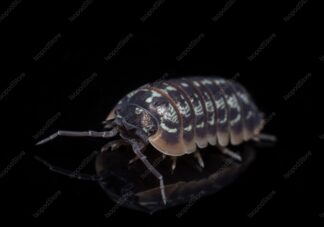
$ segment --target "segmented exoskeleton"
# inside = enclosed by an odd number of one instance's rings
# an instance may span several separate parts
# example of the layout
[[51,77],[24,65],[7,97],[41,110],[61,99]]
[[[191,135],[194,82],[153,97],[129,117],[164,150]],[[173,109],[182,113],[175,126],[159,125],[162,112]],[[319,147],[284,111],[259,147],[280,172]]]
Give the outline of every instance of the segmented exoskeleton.
[[163,177],[148,161],[142,151],[149,143],[164,155],[173,157],[172,171],[176,168],[176,157],[194,153],[201,167],[205,166],[198,150],[204,148],[209,144],[218,147],[220,151],[240,161],[240,155],[226,148],[229,144],[238,145],[245,141],[262,137],[268,139],[274,138],[261,135],[260,132],[264,125],[263,115],[258,109],[245,89],[238,82],[212,77],[188,77],[155,82],[144,85],[123,97],[110,113],[104,123],[107,131],[101,132],[87,131],[83,132],[65,131],[60,131],[41,141],[37,144],[42,144],[59,136],[88,137],[95,137],[110,138],[119,134],[121,139],[109,142],[102,149],[103,153],[109,149],[115,149],[123,144],[130,145],[136,155],[136,159],[140,159],[146,166],[159,180],[163,202],[167,202],[164,187]]

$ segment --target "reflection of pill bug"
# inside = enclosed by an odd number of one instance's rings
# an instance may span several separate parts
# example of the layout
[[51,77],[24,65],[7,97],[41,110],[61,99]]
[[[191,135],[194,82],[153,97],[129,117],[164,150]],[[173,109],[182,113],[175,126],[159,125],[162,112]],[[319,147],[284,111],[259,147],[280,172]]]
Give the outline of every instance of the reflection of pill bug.
[[176,166],[175,157],[194,153],[200,165],[204,168],[204,163],[197,149],[204,148],[209,144],[218,146],[220,150],[236,159],[240,160],[240,156],[226,148],[229,144],[237,145],[243,142],[257,137],[264,124],[263,115],[259,111],[244,88],[236,82],[220,78],[206,77],[190,77],[178,79],[160,81],[145,85],[131,92],[121,99],[105,120],[105,128],[111,130],[104,132],[82,132],[60,131],[38,143],[44,143],[59,135],[68,136],[85,136],[109,138],[119,134],[122,139],[110,142],[104,146],[103,150],[113,149],[122,144],[131,145],[137,159],[141,159],[146,166],[160,181],[161,192],[164,203],[167,202],[164,187],[163,176],[151,165],[142,152],[149,143],[163,154],[173,158],[172,171]]

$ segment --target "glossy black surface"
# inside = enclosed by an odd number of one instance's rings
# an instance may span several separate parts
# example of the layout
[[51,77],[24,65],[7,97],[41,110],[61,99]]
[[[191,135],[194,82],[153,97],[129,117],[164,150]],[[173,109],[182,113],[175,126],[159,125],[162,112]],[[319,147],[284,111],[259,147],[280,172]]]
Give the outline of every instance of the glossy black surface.
[[[5,227],[4,219],[8,218],[12,226],[16,222],[41,222],[42,226],[67,224],[101,226],[123,225],[156,226],[166,226],[199,222],[216,226],[272,223],[277,225],[306,222],[310,226],[314,223],[323,223],[324,202],[322,182],[323,176],[323,93],[322,82],[324,63],[324,54],[322,29],[324,20],[319,1],[213,1],[209,2],[185,1],[147,1],[139,3],[135,1],[102,2],[96,1],[0,1],[0,115],[1,137],[0,144],[0,225]],[[53,173],[34,159],[34,154],[43,157],[55,164],[73,171],[82,165],[81,172],[95,173],[93,151],[98,151],[107,141],[61,138],[40,147],[33,147],[36,142],[59,129],[73,130],[102,129],[101,122],[120,99],[130,91],[148,82],[187,75],[215,75],[235,79],[246,87],[258,106],[266,115],[267,123],[264,131],[276,135],[278,139],[278,145],[266,151],[258,150],[255,160],[246,171],[229,186],[213,195],[151,215],[117,206],[97,183],[80,181]],[[104,214],[114,211],[107,219]],[[155,178],[151,184],[158,184]],[[184,210],[183,215],[177,215]]]

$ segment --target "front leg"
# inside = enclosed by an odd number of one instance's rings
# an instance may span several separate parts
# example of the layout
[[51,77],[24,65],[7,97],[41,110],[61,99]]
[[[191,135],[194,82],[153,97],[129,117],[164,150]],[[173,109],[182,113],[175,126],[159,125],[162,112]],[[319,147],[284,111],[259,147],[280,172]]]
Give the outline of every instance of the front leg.
[[147,158],[141,151],[141,145],[136,143],[135,142],[132,146],[134,152],[139,158],[143,163],[151,172],[157,179],[159,179],[160,184],[160,188],[162,199],[164,204],[166,204],[167,200],[166,199],[165,191],[165,187],[163,179],[163,177],[156,169],[147,159]]
[[118,129],[116,128],[114,128],[109,131],[107,131],[99,132],[90,130],[88,131],[64,131],[60,130],[46,138],[36,143],[36,145],[39,145],[44,144],[60,136],[63,137],[83,137],[102,138],[110,138],[116,136],[118,133]]
[[146,147],[147,145],[143,142],[138,139],[131,138],[131,137],[123,133],[121,133],[120,136],[128,142],[132,147],[133,151],[136,155],[143,163],[152,174],[158,179],[160,184],[160,188],[162,199],[164,204],[168,203],[167,202],[165,191],[165,187],[163,177],[156,169],[147,159],[147,158],[142,152]]

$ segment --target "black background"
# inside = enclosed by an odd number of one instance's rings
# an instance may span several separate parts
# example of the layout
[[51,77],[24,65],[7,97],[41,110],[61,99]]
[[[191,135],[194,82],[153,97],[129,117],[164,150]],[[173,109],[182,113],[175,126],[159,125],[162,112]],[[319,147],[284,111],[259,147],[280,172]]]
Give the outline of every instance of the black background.
[[[324,223],[322,216],[324,209],[323,193],[320,183],[324,179],[321,171],[320,146],[324,131],[321,126],[322,116],[319,108],[323,105],[320,79],[323,75],[323,20],[321,7],[314,1],[290,1],[285,3],[270,1],[166,1],[145,2],[123,1],[104,3],[99,1],[59,2],[38,2],[16,1],[16,7],[10,7],[15,1],[1,2],[0,12],[8,13],[0,21],[0,92],[7,92],[0,101],[1,115],[1,135],[0,170],[6,172],[0,179],[0,219],[10,218],[10,222],[30,220],[48,225],[55,223],[84,223],[88,221],[94,226],[106,226],[113,224],[138,223],[142,225],[168,225],[195,221],[216,226],[236,223],[301,223]],[[105,143],[100,140],[77,140],[61,139],[42,147],[33,147],[41,129],[45,129],[39,138],[49,135],[59,129],[81,130],[88,129],[100,130],[102,121],[117,101],[128,92],[145,83],[157,80],[191,75],[216,75],[228,78],[235,78],[249,90],[261,110],[266,113],[268,121],[265,131],[276,135],[280,141],[275,148],[259,154],[256,161],[246,173],[233,184],[215,195],[198,200],[180,219],[176,216],[184,206],[149,215],[120,207],[109,219],[103,215],[115,206],[96,183],[74,180],[51,172],[32,158],[37,154],[56,164],[74,170],[84,158]],[[62,192],[38,218],[32,215],[44,205],[46,201],[58,192]],[[276,192],[254,217],[249,218],[248,214],[260,204],[272,191]],[[69,98],[88,78],[92,78],[72,102]],[[297,164],[299,166],[290,178],[286,179],[282,176]],[[82,171],[93,172],[93,161]],[[142,23],[141,18],[154,8],[151,15]],[[78,11],[82,12],[73,21],[68,20]],[[288,100],[283,99],[290,91],[295,91]],[[180,59],[176,59],[187,49],[187,55]],[[25,72],[18,84],[13,81]],[[108,62],[105,57],[114,52]],[[216,21],[212,20],[217,14],[221,15]],[[16,157],[22,157],[11,166]],[[291,13],[288,21],[283,20]],[[297,161],[304,157],[304,161]]]

